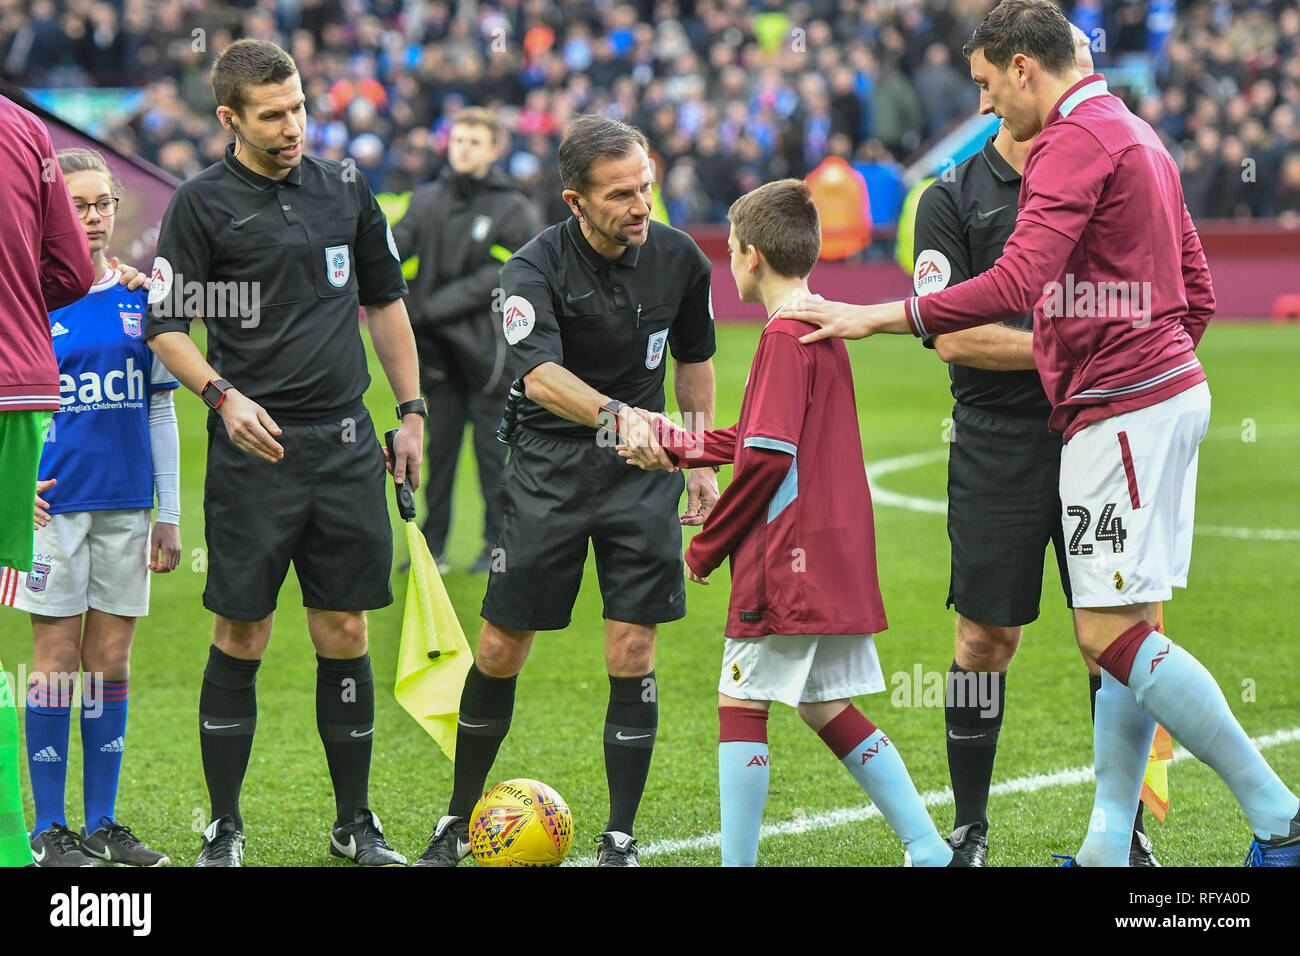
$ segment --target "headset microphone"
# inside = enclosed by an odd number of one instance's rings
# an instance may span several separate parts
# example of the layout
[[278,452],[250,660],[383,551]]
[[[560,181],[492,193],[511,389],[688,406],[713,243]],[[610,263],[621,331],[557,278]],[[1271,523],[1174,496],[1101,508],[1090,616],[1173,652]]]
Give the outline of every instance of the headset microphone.
[[606,237],[622,245],[626,246],[630,245],[630,239],[626,234],[620,233],[610,233],[601,227],[589,216],[584,213],[579,202],[575,198],[575,205],[580,215],[584,216],[593,228]]
[[281,148],[265,148],[252,143],[244,137],[233,125],[229,117],[226,122],[227,127],[232,130],[240,141],[271,156],[275,156],[280,154]]

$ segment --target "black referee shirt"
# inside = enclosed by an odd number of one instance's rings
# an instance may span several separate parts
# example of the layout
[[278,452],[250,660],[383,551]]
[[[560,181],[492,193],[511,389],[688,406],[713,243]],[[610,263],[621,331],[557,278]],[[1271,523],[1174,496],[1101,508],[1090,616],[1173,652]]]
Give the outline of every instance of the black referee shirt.
[[281,180],[267,179],[236,161],[231,144],[223,160],[182,184],[173,196],[162,221],[149,298],[145,338],[167,331],[188,331],[192,319],[201,315],[207,329],[208,361],[225,378],[282,422],[323,421],[360,400],[370,380],[358,319],[360,305],[382,305],[404,297],[407,291],[387,221],[363,177],[340,162],[307,156]]
[[[951,180],[938,179],[919,197],[914,234],[914,290],[920,296],[963,282],[991,268],[1003,252],[1004,245],[1013,232],[1017,216],[1021,177],[994,147],[991,135],[980,152],[955,167]],[[1036,370],[991,371],[950,364],[951,390],[957,403],[1015,417],[1048,417],[1052,409]],[[1032,331],[1032,313],[1002,324]],[[933,348],[933,335],[923,339],[925,346]]]
[[[522,377],[545,361],[560,364],[593,388],[623,402],[652,411],[664,411],[665,349],[679,362],[696,363],[711,359],[716,347],[710,292],[711,263],[687,233],[652,221],[644,245],[627,247],[619,258],[608,261],[590,246],[573,216],[530,239],[502,269],[502,327]],[[575,438],[590,437],[594,429],[557,417],[538,404],[525,400],[521,405],[519,422],[525,427],[544,434]]]

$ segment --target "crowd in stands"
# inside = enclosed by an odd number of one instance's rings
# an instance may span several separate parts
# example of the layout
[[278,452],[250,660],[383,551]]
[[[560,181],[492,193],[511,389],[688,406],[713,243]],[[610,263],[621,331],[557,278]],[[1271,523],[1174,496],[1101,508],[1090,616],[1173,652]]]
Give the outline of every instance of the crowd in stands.
[[[218,158],[230,136],[216,125],[207,74],[215,54],[240,35],[273,40],[292,52],[309,101],[309,152],[351,159],[377,192],[402,192],[435,174],[443,161],[450,118],[464,105],[499,106],[512,136],[503,166],[534,197],[547,222],[564,215],[554,156],[568,116],[598,111],[641,126],[657,152],[663,200],[674,223],[721,222],[732,199],[767,179],[804,175],[829,155],[844,156],[863,172],[873,193],[873,217],[888,219],[900,203],[903,164],[978,107],[960,48],[992,0],[641,0],[295,0],[0,0],[0,71],[25,87],[114,86],[146,88],[145,106],[109,139],[184,179]],[[1294,0],[1201,0],[1192,3],[1079,0],[1065,10],[1094,40],[1094,60],[1112,73],[1111,87],[1160,132],[1183,170],[1187,203],[1194,217],[1300,216],[1300,13]]]

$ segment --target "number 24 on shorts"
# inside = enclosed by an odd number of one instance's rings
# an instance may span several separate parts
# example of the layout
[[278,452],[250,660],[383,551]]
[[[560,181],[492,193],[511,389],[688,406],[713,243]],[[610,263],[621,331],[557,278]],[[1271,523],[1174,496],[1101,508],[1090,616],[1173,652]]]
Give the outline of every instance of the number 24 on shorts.
[[[1114,553],[1122,553],[1127,535],[1120,518],[1113,517],[1116,504],[1109,503],[1104,506],[1096,526],[1094,537],[1097,542],[1111,541]],[[1079,520],[1067,546],[1069,554],[1075,556],[1093,554],[1093,545],[1080,543],[1089,529],[1091,522],[1091,514],[1087,508],[1079,505],[1071,505],[1066,508],[1066,514]]]

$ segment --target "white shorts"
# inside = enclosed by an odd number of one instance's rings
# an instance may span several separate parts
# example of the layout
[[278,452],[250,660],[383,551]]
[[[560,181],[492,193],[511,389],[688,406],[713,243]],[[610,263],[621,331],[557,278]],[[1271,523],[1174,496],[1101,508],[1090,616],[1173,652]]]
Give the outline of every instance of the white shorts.
[[127,617],[142,617],[148,613],[150,587],[148,557],[152,512],[148,509],[73,512],[52,515],[48,524],[34,533],[33,571],[23,574],[6,569],[5,575],[18,575],[17,585],[3,590],[13,594],[12,606],[27,612],[50,617],[78,616],[90,609]]
[[872,635],[771,635],[755,638],[726,638],[718,693],[740,700],[779,701],[793,707],[806,703],[829,701],[883,691],[886,687]]
[[1207,383],[1201,383],[1158,404],[1093,423],[1076,434],[1063,448],[1059,484],[1068,567],[1074,607],[1112,607],[1170,600],[1173,587],[1186,588],[1192,546],[1199,445],[1207,432],[1212,404]]

